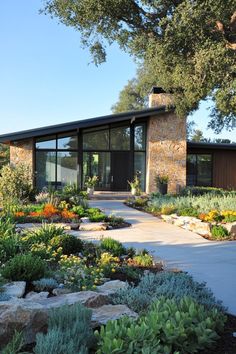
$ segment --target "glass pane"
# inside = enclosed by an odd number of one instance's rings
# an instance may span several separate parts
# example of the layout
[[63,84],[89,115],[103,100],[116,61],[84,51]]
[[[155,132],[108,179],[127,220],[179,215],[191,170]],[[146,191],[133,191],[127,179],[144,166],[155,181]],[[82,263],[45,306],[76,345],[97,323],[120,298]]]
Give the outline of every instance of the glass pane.
[[190,186],[196,186],[197,184],[197,161],[196,156],[198,155],[190,154],[187,157],[187,185]]
[[136,125],[134,129],[134,146],[135,150],[145,150],[146,140],[145,124],[139,124],[141,125]]
[[84,152],[83,155],[83,184],[85,183],[88,177],[96,176],[100,177],[99,178],[96,188],[98,189],[105,190],[110,188],[110,153],[108,152]]
[[36,149],[56,149],[56,136],[49,136],[51,137],[46,137],[37,139],[36,142]]
[[58,149],[64,149],[73,150],[77,150],[78,145],[77,142],[78,139],[76,135],[72,136],[64,137],[58,137]]
[[200,186],[211,186],[212,165],[211,162],[211,155],[197,155],[197,169],[198,173],[197,178],[197,185]]
[[101,131],[97,131],[83,134],[83,149],[88,150],[93,150],[97,149],[102,150],[108,150],[109,148],[109,130],[99,130]]
[[37,151],[36,154],[36,187],[40,190],[41,190],[45,187],[55,187],[56,183],[55,179],[56,159],[56,152],[53,151],[49,152],[41,151]]
[[145,190],[145,179],[146,169],[145,152],[135,152],[134,155],[134,174],[137,174],[139,177],[141,181],[141,187],[144,192]]
[[111,129],[111,138],[110,136],[111,142],[111,150],[129,150],[130,148],[130,127],[117,127]]
[[60,189],[66,185],[71,184],[76,184],[77,186],[77,162],[78,156],[76,152],[58,152],[57,155],[57,185]]

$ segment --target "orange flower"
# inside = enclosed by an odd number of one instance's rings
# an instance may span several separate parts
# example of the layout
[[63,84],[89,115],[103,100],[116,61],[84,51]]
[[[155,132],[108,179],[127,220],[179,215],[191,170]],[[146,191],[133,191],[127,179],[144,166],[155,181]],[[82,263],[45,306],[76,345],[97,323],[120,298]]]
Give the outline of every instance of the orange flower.
[[70,219],[78,217],[76,216],[78,215],[72,212],[67,210],[68,209],[63,209],[63,211],[61,213],[62,218],[66,219]]
[[46,204],[44,207],[42,214],[43,216],[47,217],[51,217],[57,214],[58,212],[58,210],[51,204]]
[[23,211],[19,211],[15,213],[15,217],[21,217],[25,216],[25,213]]
[[34,217],[42,216],[42,212],[40,211],[34,211],[32,212],[31,213],[30,211],[29,216]]
[[200,215],[198,216],[200,220],[205,221],[205,220],[207,216],[208,215],[204,213],[200,213],[202,214],[198,214]]

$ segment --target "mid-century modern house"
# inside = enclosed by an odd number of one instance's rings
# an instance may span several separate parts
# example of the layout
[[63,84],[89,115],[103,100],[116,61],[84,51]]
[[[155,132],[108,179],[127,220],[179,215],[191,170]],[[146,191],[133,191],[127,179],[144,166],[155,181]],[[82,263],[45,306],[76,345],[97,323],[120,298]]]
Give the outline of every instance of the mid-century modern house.
[[46,186],[61,188],[68,184],[75,183],[82,188],[88,176],[100,176],[96,189],[104,191],[125,191],[129,190],[128,180],[132,180],[137,171],[140,176],[143,190],[148,193],[156,191],[155,177],[160,174],[169,176],[168,192],[177,192],[185,185],[224,187],[229,189],[236,188],[236,144],[223,144],[195,143],[186,141],[186,120],[177,117],[170,105],[172,96],[159,88],[154,88],[149,97],[149,109],[127,112],[51,126],[6,134],[0,136],[0,143],[10,144],[10,160],[12,164],[26,163],[32,167],[35,185],[39,190]]

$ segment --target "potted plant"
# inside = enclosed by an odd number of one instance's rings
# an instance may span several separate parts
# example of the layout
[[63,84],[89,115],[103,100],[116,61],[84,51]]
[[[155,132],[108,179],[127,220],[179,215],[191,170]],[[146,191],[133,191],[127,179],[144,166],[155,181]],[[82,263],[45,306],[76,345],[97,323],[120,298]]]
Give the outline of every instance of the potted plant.
[[85,187],[87,188],[87,192],[89,196],[93,195],[95,186],[99,178],[97,177],[99,176],[91,176],[93,177],[88,177],[86,182],[85,183]]
[[139,178],[136,174],[132,182],[128,181],[129,186],[130,184],[131,190],[131,194],[134,196],[139,196],[141,193],[141,183]]
[[169,177],[166,175],[157,175],[156,177],[156,181],[158,192],[162,195],[163,195],[167,194],[168,186]]

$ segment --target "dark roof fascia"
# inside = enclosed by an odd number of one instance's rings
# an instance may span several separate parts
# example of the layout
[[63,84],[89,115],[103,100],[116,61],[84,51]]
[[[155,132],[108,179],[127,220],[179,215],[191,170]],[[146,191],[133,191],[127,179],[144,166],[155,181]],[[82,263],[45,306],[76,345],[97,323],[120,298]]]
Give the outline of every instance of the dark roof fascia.
[[166,106],[162,106],[136,111],[132,111],[115,114],[93,118],[81,120],[65,123],[38,128],[23,131],[13,132],[14,133],[0,135],[0,143],[9,143],[15,141],[33,138],[41,136],[49,135],[54,134],[68,132],[75,130],[112,123],[120,122],[134,118],[142,118],[151,116],[162,113],[167,113],[174,110],[174,107],[166,108]]
[[236,146],[235,142],[234,144],[216,143],[195,142],[194,142],[187,142],[187,148],[190,149],[206,149],[211,150],[209,149],[216,150],[236,150]]

